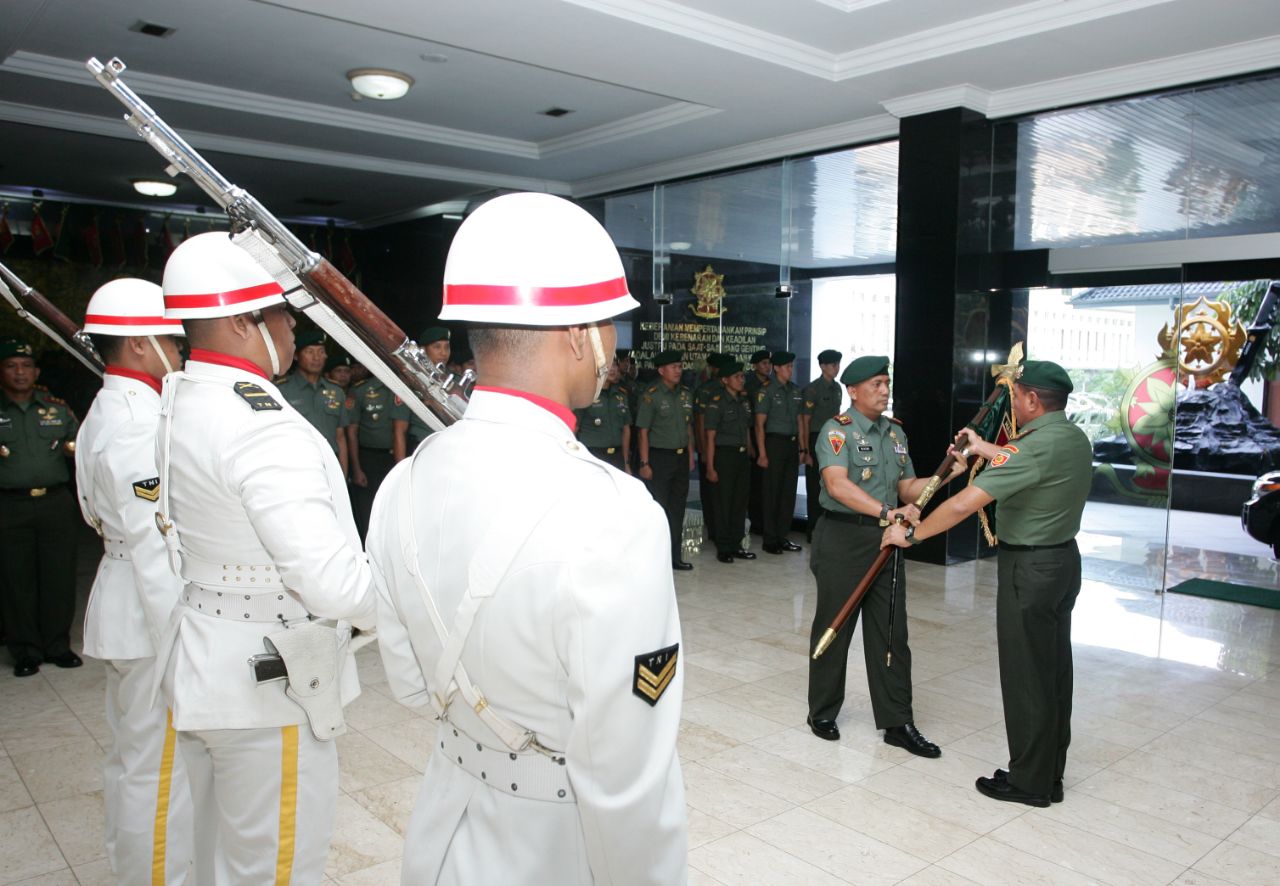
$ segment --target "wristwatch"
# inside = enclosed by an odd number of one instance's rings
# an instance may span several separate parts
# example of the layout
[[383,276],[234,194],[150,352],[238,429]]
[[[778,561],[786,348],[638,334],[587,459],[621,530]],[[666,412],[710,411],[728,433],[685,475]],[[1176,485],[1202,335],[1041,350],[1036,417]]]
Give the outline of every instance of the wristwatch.
[[879,521],[886,522],[891,509],[888,503],[882,503],[882,507],[879,516]]
[[916,537],[916,526],[910,526],[905,533],[905,538],[909,541],[911,545],[919,545],[923,540]]

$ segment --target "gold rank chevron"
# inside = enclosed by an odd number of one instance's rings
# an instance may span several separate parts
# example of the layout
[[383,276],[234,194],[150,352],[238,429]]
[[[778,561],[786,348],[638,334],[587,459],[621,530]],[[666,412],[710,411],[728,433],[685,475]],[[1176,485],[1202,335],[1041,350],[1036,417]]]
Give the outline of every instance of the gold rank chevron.
[[674,677],[678,658],[678,651],[670,659],[656,674],[646,666],[640,664],[637,668],[636,689],[654,701],[658,700]]

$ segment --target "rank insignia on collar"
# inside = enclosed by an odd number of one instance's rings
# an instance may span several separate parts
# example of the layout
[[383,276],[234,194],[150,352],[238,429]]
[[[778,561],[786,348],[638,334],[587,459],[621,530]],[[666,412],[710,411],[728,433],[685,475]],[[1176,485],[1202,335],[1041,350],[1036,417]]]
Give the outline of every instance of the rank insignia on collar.
[[828,441],[835,455],[839,455],[843,448],[845,443],[845,436],[843,432],[834,429],[828,432]]
[[242,381],[234,384],[234,392],[243,399],[256,411],[282,410],[282,406],[257,384]]
[[651,706],[655,706],[675,676],[678,656],[679,643],[665,648],[635,656],[635,666],[633,684],[633,693]]
[[848,425],[852,423],[852,418],[846,414],[841,414],[835,417],[835,419],[837,422],[843,425]]
[[160,483],[159,477],[136,481],[132,484],[132,488],[136,497],[148,501],[154,502],[158,500]]

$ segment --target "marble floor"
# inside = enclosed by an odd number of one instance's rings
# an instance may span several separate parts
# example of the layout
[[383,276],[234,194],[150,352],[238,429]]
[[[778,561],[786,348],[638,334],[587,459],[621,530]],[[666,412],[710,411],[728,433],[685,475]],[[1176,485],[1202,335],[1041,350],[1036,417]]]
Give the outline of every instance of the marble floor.
[[[705,549],[692,573],[678,575],[687,677],[680,745],[689,806],[690,882],[694,884],[1142,884],[1280,884],[1280,746],[1270,742],[1280,731],[1280,612],[1086,581],[1075,614],[1075,736],[1066,773],[1066,801],[1043,810],[991,801],[975,793],[973,780],[1007,761],[994,644],[994,562],[943,567],[909,564],[908,578],[917,724],[945,753],[929,761],[883,744],[872,724],[860,654],[853,654],[840,743],[818,741],[804,728],[807,636],[815,597],[805,552],[723,566]],[[39,676],[17,681],[5,666],[0,684],[0,882],[47,886],[112,883],[103,853],[100,762],[108,737],[102,706],[103,668],[91,660],[79,671],[44,667]],[[339,739],[342,790],[326,882],[358,886],[398,883],[402,838],[435,729],[431,719],[392,700],[374,649],[360,654],[365,692],[348,710],[349,733]]]

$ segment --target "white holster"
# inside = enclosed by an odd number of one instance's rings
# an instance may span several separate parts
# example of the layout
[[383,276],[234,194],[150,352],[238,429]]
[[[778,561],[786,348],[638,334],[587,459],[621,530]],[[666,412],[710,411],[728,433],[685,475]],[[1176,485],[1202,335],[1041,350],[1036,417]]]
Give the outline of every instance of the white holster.
[[307,621],[266,636],[263,641],[268,651],[279,654],[287,672],[286,695],[304,710],[315,738],[321,740],[331,740],[346,732],[341,694],[341,676],[349,639],[349,629],[344,625],[338,627],[331,622]]

